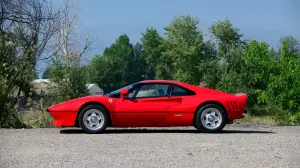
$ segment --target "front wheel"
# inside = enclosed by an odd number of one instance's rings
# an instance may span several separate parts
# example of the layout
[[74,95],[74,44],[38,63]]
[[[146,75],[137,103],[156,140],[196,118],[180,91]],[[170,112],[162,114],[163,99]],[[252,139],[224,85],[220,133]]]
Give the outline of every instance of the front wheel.
[[227,115],[225,111],[219,105],[215,104],[207,104],[199,109],[196,114],[195,119],[195,127],[202,132],[208,133],[217,132],[223,129],[227,122]]
[[102,106],[93,104],[86,107],[81,111],[78,120],[79,118],[79,122],[80,126],[84,132],[89,133],[99,133],[104,131],[108,125],[109,120],[108,113]]

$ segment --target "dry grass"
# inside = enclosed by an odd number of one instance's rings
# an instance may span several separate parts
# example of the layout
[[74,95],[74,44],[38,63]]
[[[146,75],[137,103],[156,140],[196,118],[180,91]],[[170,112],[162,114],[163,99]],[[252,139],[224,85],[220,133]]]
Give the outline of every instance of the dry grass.
[[33,128],[43,128],[52,127],[53,120],[51,116],[48,112],[39,110],[35,110],[33,111],[26,111],[22,113],[20,117],[21,119],[28,127]]
[[252,123],[258,123],[272,125],[277,125],[277,123],[274,117],[272,116],[257,116],[245,115],[245,118],[241,119],[234,120],[234,123],[241,123],[245,122]]

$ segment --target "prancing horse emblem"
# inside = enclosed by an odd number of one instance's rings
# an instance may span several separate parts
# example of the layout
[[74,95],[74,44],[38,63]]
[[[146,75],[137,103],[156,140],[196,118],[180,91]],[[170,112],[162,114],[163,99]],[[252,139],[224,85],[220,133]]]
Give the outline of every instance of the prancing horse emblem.
[[109,102],[112,103],[112,99],[109,99]]

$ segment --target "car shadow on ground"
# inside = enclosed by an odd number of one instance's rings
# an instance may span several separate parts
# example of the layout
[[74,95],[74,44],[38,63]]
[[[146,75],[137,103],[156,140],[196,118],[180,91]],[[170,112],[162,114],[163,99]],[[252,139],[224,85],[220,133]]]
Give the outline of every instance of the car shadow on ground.
[[[128,134],[132,133],[136,134],[141,133],[145,134],[146,133],[186,133],[190,134],[193,133],[197,134],[202,133],[198,130],[184,129],[143,129],[107,129],[101,134]],[[213,133],[209,133],[212,134],[271,134],[275,132],[270,131],[251,130],[222,130],[221,132]],[[75,128],[73,129],[64,129],[60,131],[60,133],[65,134],[84,134],[84,133],[81,129],[77,129]]]

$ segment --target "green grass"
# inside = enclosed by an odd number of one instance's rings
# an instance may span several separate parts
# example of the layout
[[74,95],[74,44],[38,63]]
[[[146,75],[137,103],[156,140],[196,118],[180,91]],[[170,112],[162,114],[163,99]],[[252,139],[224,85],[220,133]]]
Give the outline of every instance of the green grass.
[[244,122],[251,123],[258,123],[272,125],[278,125],[278,124],[275,119],[275,117],[271,116],[258,116],[244,115],[246,116],[242,119],[240,119],[234,120],[234,123],[246,123]]

